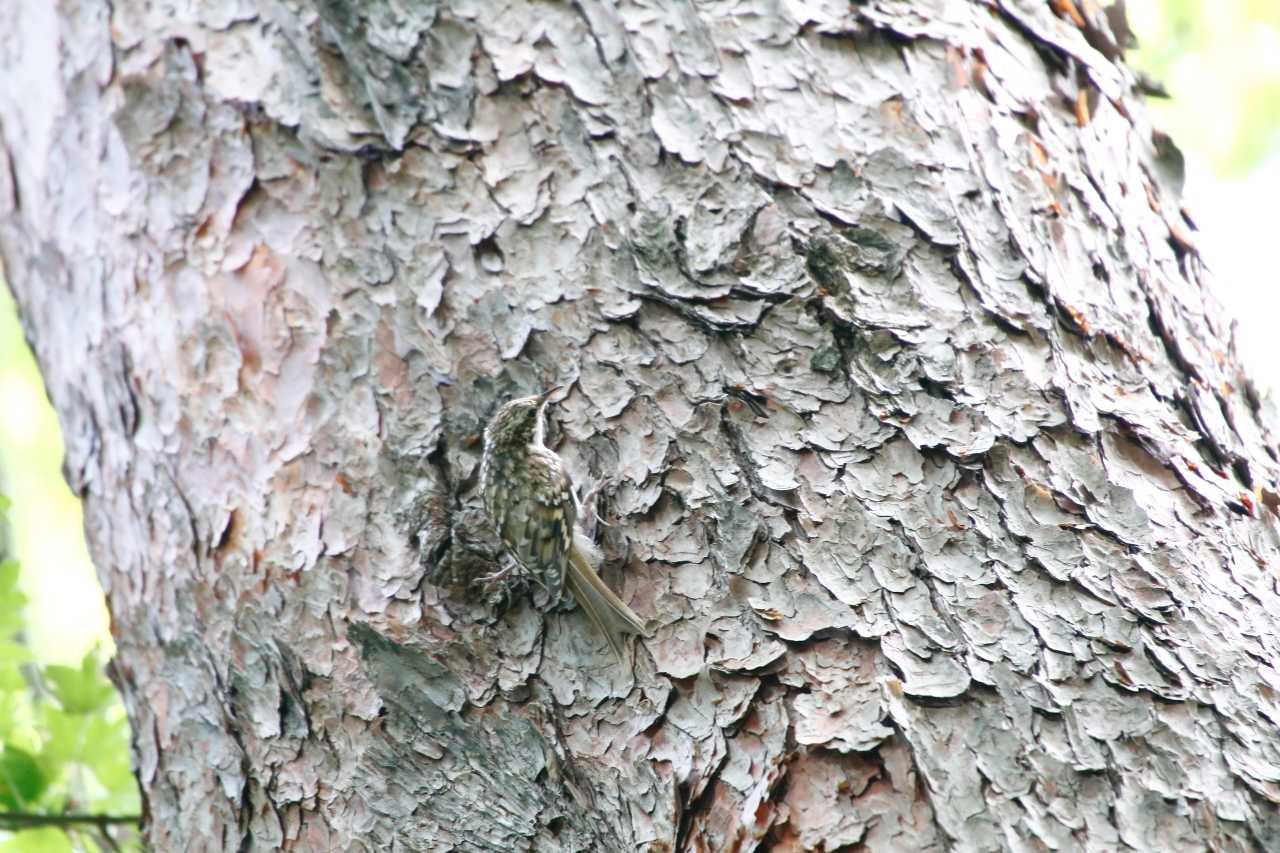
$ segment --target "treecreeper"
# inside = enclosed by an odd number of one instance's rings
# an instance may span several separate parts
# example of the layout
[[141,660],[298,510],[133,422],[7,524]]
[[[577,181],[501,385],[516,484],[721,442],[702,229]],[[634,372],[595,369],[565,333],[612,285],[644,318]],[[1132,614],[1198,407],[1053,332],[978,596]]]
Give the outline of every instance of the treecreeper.
[[485,428],[481,469],[481,487],[485,509],[501,541],[521,572],[549,592],[552,606],[561,600],[566,587],[592,623],[603,633],[618,659],[624,662],[624,642],[626,635],[650,636],[641,619],[603,582],[596,569],[601,558],[598,548],[578,525],[580,510],[570,477],[560,456],[545,445],[545,409],[554,388],[542,394],[516,399],[502,405]]

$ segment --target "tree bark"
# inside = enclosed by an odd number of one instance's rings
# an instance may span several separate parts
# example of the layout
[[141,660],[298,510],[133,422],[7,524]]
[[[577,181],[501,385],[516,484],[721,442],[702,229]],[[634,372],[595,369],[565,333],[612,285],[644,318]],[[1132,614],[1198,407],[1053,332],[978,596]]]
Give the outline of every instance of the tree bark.
[[[1280,850],[1280,662],[1275,418],[1242,372],[1182,211],[1177,149],[1150,129],[1134,77],[1120,59],[1121,21],[1069,2],[663,3],[144,2],[0,4],[0,253],[66,435],[68,480],[85,501],[87,535],[107,595],[151,845],[157,850]],[[550,435],[583,490],[599,488],[606,579],[655,630],[620,667],[579,611],[487,596],[469,582],[500,565],[474,489],[481,427],[497,404],[558,382],[571,386]]]

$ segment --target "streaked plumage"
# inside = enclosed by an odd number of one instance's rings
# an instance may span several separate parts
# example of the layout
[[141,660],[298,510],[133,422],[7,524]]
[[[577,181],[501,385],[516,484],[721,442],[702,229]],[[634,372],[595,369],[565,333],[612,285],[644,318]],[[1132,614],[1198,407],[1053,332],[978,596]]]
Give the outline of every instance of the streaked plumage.
[[559,601],[566,586],[590,619],[600,629],[619,658],[623,657],[623,637],[628,634],[648,636],[641,619],[604,584],[595,570],[598,554],[589,539],[576,528],[577,508],[571,481],[558,454],[544,446],[544,411],[549,393],[513,400],[500,408],[486,427],[480,477],[484,506],[504,546],[526,574],[549,591],[552,603]]

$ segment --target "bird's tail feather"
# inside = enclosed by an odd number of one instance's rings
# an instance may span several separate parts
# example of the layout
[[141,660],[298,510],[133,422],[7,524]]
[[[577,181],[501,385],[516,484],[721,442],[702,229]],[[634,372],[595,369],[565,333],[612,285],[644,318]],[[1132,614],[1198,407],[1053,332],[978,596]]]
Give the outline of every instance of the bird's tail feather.
[[579,533],[574,536],[574,545],[569,554],[566,584],[581,608],[591,621],[605,636],[619,660],[624,660],[624,637],[629,634],[650,637],[642,620],[604,583],[595,570],[599,557],[595,545],[585,536]]

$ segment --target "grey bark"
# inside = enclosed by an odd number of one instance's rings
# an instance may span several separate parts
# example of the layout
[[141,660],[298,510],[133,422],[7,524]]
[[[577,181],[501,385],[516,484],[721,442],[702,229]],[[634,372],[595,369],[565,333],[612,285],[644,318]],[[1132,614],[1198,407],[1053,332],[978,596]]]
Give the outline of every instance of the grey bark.
[[[1280,708],[1276,421],[1242,372],[1180,206],[1177,150],[1152,133],[1134,77],[1118,56],[1123,27],[1037,2],[484,3],[93,1],[0,4],[0,250],[65,432],[68,480],[85,501],[87,535],[107,594],[152,846],[164,850],[1280,850]],[[576,611],[487,598],[467,581],[498,566],[473,487],[480,427],[497,403],[557,382],[571,385],[551,437],[583,487],[599,486],[606,577],[655,630],[622,669]]]

